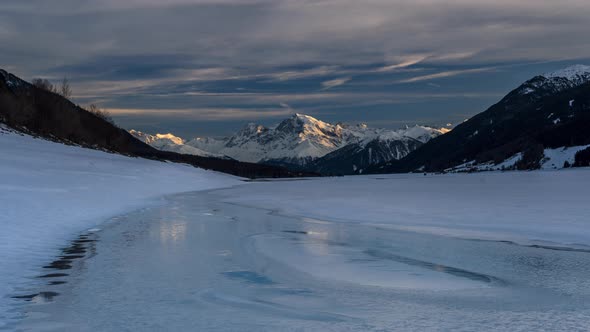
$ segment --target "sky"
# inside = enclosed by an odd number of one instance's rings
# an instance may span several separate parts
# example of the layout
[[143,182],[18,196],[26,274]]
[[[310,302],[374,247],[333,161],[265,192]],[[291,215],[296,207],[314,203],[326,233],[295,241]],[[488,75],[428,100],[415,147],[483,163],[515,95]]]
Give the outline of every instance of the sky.
[[172,132],[183,137],[228,135],[250,122],[272,125],[296,112],[310,115],[328,122],[363,123],[377,127],[393,128],[416,124],[439,126],[458,123],[486,109],[520,84],[536,75],[575,64],[590,64],[590,38],[588,34],[589,0],[362,0],[1,0],[0,5],[0,67],[24,79],[42,77],[58,82],[65,76],[71,81],[74,101],[81,105],[96,104],[110,112],[121,127],[149,132]]

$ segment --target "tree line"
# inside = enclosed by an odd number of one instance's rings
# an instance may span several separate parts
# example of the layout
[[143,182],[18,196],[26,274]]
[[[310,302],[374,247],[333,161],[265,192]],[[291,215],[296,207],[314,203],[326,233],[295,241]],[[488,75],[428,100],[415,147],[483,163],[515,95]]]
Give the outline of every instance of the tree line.
[[[36,87],[42,89],[46,91],[60,95],[69,100],[72,96],[72,89],[68,79],[65,76],[59,85],[55,85],[47,79],[41,78],[36,78],[32,80],[32,84]],[[84,108],[84,109],[89,112],[102,119],[112,124],[116,124],[115,123],[110,113],[106,109],[102,109],[98,106],[93,103]]]
[[72,95],[72,91],[67,77],[64,77],[60,85],[55,85],[47,79],[40,78],[36,78],[32,80],[32,84],[37,87],[44,90],[61,95],[65,98],[69,99]]

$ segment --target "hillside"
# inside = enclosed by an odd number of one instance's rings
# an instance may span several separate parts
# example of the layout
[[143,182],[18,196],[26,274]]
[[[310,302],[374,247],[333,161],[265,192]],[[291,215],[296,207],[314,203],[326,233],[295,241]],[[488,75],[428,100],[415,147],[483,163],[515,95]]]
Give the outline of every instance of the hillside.
[[[483,165],[495,166],[500,164],[505,169],[537,169],[542,167],[547,157],[547,150],[574,147],[585,148],[590,142],[588,131],[590,127],[590,66],[574,66],[556,72],[536,76],[512,91],[499,102],[488,109],[454,128],[452,132],[433,139],[401,160],[384,163],[370,168],[369,173],[389,173],[418,171],[437,172],[458,168],[468,170]],[[555,165],[556,168],[563,167],[565,162],[560,165]],[[575,163],[573,159],[567,163]]]

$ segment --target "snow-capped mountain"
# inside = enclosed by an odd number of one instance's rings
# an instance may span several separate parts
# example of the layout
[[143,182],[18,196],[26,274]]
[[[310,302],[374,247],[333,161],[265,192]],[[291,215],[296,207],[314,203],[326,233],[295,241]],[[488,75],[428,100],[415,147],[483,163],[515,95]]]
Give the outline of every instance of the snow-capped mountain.
[[186,144],[185,140],[170,133],[166,134],[158,134],[152,135],[134,130],[130,130],[129,133],[141,141],[152,146],[153,147],[165,151],[169,151],[183,154],[187,154],[208,157],[224,157],[224,156],[204,151],[195,147]]
[[238,160],[253,162],[271,162],[280,161],[289,164],[303,165],[312,160],[323,156],[352,142],[357,142],[364,133],[354,128],[346,128],[339,124],[333,125],[316,119],[310,116],[299,114],[295,115],[281,122],[277,126],[270,128],[255,124],[248,124],[236,134],[221,141],[208,139],[209,140],[198,139],[189,141],[188,144],[198,147],[204,150],[226,155]]
[[444,128],[436,129],[420,126],[415,126],[395,131],[385,131],[375,136],[370,136],[357,143],[353,143],[330,153],[314,161],[311,168],[315,171],[322,173],[341,174],[349,174],[362,173],[367,167],[389,161],[401,159],[427,142],[432,139],[451,130]]
[[[139,136],[136,131],[130,131],[133,135],[159,149],[168,149],[178,152],[184,147],[187,154],[193,149],[216,155],[222,155],[242,161],[280,165],[308,169],[315,167],[322,158],[340,150],[339,154],[330,156],[330,164],[338,164],[339,173],[352,173],[357,168],[362,168],[374,163],[401,158],[432,138],[444,133],[449,130],[417,126],[394,130],[370,128],[363,124],[356,125],[332,124],[301,114],[296,114],[271,128],[252,123],[247,125],[234,135],[223,139],[205,138],[197,138],[187,141],[170,134],[145,135]],[[364,157],[352,163],[353,155],[364,154],[365,150],[368,157]],[[322,166],[321,171],[333,172]]]
[[135,137],[146,143],[159,148],[166,145],[181,145],[185,143],[183,139],[174,135],[170,133],[166,134],[160,134],[152,135],[146,134],[142,132],[134,130],[128,131]]

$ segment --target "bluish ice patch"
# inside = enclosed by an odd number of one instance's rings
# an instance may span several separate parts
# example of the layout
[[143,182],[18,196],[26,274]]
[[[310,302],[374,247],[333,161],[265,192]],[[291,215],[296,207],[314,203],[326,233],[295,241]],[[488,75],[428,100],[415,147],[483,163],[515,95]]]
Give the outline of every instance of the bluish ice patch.
[[230,271],[228,272],[222,272],[221,274],[231,279],[243,281],[256,284],[269,285],[276,284],[272,280],[265,276],[251,271]]

